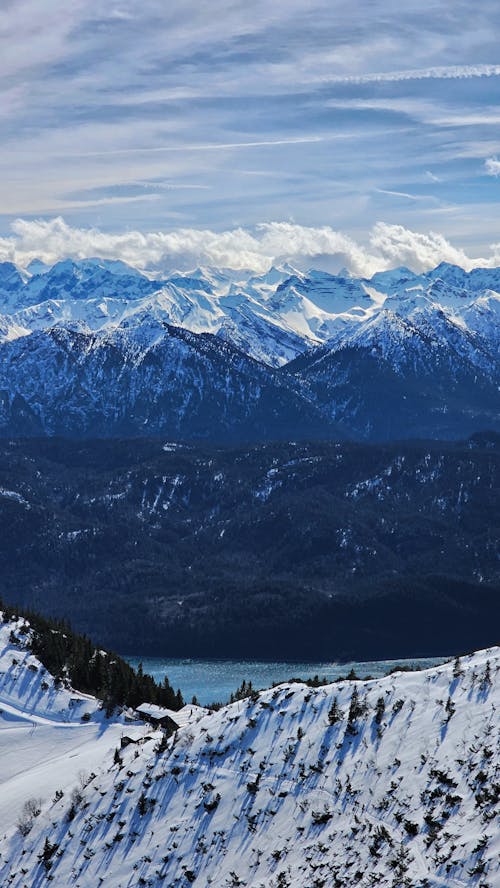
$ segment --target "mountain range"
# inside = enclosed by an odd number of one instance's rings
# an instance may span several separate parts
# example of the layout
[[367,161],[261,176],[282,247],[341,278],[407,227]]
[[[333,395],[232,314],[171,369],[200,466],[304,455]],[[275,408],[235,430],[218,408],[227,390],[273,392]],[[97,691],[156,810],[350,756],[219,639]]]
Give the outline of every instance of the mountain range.
[[208,268],[156,277],[114,259],[63,260],[49,268],[36,260],[23,270],[8,262],[0,263],[0,433],[4,435],[137,436],[159,434],[187,440],[226,442],[304,438],[379,440],[414,437],[461,438],[485,429],[499,430],[500,268],[466,271],[444,263],[423,275],[401,268],[379,273],[368,279],[281,267],[259,276],[249,272]]

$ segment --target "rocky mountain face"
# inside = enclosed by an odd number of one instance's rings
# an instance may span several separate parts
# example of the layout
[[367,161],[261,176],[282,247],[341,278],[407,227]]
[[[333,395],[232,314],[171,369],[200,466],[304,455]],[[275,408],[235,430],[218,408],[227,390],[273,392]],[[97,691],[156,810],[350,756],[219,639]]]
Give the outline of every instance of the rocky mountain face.
[[245,656],[267,658],[345,658],[362,659],[445,654],[495,643],[500,617],[498,549],[500,485],[499,438],[493,434],[477,436],[464,443],[412,442],[395,444],[315,443],[277,443],[234,448],[185,445],[159,439],[81,441],[53,438],[0,441],[0,595],[5,599],[66,618],[101,644],[124,653],[172,656]]
[[500,269],[476,269],[470,273],[446,264],[420,276],[402,268],[376,274],[370,281],[313,271],[304,274],[288,268],[274,269],[262,276],[208,269],[156,279],[122,263],[99,260],[61,261],[49,269],[37,264],[23,271],[8,263],[0,264],[0,434],[139,435],[158,432],[173,437],[218,441],[253,440],[310,436],[383,440],[395,437],[458,438],[483,429],[499,429]]
[[298,381],[289,381],[211,334],[197,334],[164,325],[160,338],[148,345],[133,340],[121,327],[103,335],[55,327],[15,339],[1,348],[3,360],[0,369],[0,427],[4,435],[64,435],[80,437],[137,436],[167,433],[179,439],[207,439],[223,441],[283,439],[307,433],[311,437],[344,437],[333,420],[323,417],[314,401],[303,393]]
[[[0,677],[0,824],[2,835],[0,878],[2,884],[20,888],[51,882],[54,888],[137,885],[183,888],[188,885],[259,888],[409,886],[433,888],[497,885],[500,874],[500,837],[497,820],[500,791],[499,755],[500,649],[488,649],[422,672],[398,673],[367,682],[348,678],[319,688],[293,681],[249,696],[189,723],[168,739],[129,716],[106,720],[91,698],[54,688],[54,680],[34,657],[16,643],[16,624],[0,629],[3,671]],[[12,774],[12,735],[16,735],[15,774]]]

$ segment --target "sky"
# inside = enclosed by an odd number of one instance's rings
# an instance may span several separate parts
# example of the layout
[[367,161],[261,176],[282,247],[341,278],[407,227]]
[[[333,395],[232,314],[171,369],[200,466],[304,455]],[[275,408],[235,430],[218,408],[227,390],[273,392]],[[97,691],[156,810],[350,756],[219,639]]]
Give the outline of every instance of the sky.
[[332,267],[343,263],[357,273],[401,263],[421,269],[443,259],[467,266],[499,262],[500,126],[500,7],[497,0],[405,0],[349,0],[214,0],[210,3],[194,0],[2,0],[0,15],[0,258],[103,253],[150,263],[186,265],[206,262],[261,266],[286,258]]

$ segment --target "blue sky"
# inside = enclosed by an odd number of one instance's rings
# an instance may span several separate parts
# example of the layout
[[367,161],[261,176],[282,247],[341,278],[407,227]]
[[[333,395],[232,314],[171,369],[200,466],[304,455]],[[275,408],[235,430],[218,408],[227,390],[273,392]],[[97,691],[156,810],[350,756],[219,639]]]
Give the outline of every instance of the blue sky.
[[34,237],[31,220],[64,217],[67,230],[97,228],[102,232],[246,231],[253,237],[260,223],[287,223],[289,233],[328,227],[373,254],[380,252],[380,231],[386,238],[392,226],[420,237],[434,231],[465,256],[492,259],[491,245],[500,242],[498,203],[500,184],[500,8],[495,0],[429,0],[345,2],[341,0],[246,0],[195,0],[125,0],[119,3],[83,0],[2,0],[0,19],[0,178],[1,184],[0,223],[4,256],[20,231],[11,227],[16,218],[25,220],[24,236]]

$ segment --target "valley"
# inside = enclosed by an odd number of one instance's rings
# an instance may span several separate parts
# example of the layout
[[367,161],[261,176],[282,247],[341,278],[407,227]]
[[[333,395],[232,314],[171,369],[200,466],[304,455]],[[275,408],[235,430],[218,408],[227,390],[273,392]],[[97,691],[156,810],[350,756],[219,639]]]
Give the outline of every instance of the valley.
[[154,656],[361,660],[450,654],[494,644],[500,616],[498,552],[500,485],[499,436],[485,433],[463,442],[404,442],[385,444],[287,442],[238,448],[203,447],[155,438],[86,441],[52,438],[0,441],[0,553],[3,565],[0,593],[4,600],[70,619],[76,629],[122,654]]

